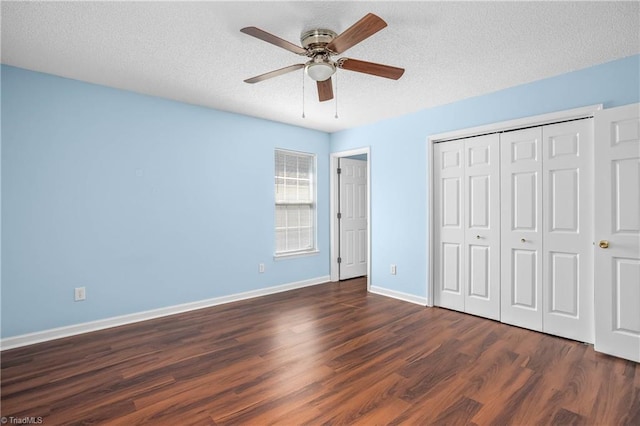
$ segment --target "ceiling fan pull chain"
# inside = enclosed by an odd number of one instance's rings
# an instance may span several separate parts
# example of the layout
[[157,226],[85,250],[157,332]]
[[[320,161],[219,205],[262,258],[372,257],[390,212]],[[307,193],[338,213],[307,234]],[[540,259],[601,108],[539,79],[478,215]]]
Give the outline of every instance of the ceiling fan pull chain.
[[334,118],[337,119],[338,119],[338,74],[336,71],[335,76],[335,114]]
[[305,74],[304,69],[303,67],[302,76],[302,117],[304,120],[305,116],[305,83],[304,85],[305,79]]

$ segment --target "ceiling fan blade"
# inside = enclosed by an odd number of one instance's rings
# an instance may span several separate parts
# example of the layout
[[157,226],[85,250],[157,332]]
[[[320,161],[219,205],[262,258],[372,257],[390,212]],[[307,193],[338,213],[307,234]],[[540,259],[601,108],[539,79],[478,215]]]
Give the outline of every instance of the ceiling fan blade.
[[296,64],[276,70],[263,74],[244,80],[244,82],[253,84],[259,82],[275,77],[297,70],[301,68],[304,68],[305,64]]
[[300,55],[306,55],[307,51],[301,47],[287,41],[278,37],[258,28],[254,27],[246,27],[239,30],[242,32],[262,40]]
[[343,52],[374,34],[387,26],[386,22],[376,15],[369,13],[361,19],[339,35],[325,47],[337,54],[339,54]]
[[348,58],[341,58],[338,62],[339,68],[352,71],[370,74],[371,75],[383,77],[395,80],[398,80],[403,74],[405,70],[401,68],[385,65]]
[[319,101],[322,102],[333,99],[334,95],[333,94],[333,88],[332,79],[328,78],[327,80],[323,81],[317,81],[317,85],[318,91]]

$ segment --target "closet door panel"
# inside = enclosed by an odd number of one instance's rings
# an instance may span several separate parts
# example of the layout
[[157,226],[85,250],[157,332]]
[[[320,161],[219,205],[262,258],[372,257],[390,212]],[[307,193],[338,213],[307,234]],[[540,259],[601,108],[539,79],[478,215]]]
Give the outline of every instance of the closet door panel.
[[434,258],[435,267],[434,276],[435,283],[434,300],[435,305],[464,312],[464,267],[465,261],[464,238],[464,155],[463,142],[459,141],[440,143],[434,145],[434,197],[436,204],[434,211],[434,236],[436,243]]
[[466,139],[464,143],[466,164],[465,171],[465,193],[466,197],[465,210],[465,250],[466,254],[465,293],[465,312],[496,320],[500,320],[500,157],[499,134],[493,134]]
[[542,175],[542,130],[540,127],[502,133],[501,138],[501,272],[501,320],[507,323],[535,330],[542,331],[542,289],[541,285],[542,269],[542,208],[541,197]]
[[543,127],[543,240],[543,332],[590,343],[594,340],[593,309],[593,228],[592,168],[593,156],[593,119],[586,119]]

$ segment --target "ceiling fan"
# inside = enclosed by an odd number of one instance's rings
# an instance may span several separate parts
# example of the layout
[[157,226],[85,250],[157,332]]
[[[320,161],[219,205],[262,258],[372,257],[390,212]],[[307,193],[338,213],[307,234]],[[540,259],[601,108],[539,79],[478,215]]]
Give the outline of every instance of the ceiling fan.
[[258,28],[254,27],[245,27],[239,31],[287,50],[293,53],[310,58],[308,62],[289,66],[250,78],[243,81],[253,84],[303,68],[308,76],[317,82],[318,93],[320,102],[333,99],[333,87],[331,78],[338,68],[397,80],[403,75],[404,69],[390,66],[343,57],[335,60],[330,57],[340,54],[374,34],[387,26],[386,22],[376,15],[369,13],[361,19],[339,35],[329,29],[315,29],[302,33],[301,38],[302,47],[296,45]]

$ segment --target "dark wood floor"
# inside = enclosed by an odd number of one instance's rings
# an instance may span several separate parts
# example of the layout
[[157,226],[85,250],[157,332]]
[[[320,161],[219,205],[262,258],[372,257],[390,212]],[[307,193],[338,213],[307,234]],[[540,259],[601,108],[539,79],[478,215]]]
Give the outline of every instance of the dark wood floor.
[[41,416],[45,425],[94,424],[250,424],[254,425],[277,424],[467,424],[526,425],[543,424],[640,425],[640,365],[593,352],[594,347],[442,309],[427,308],[367,293],[363,279],[331,283],[106,330],[2,352],[1,416]]

